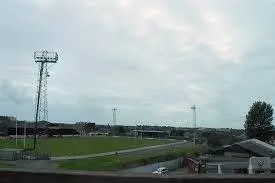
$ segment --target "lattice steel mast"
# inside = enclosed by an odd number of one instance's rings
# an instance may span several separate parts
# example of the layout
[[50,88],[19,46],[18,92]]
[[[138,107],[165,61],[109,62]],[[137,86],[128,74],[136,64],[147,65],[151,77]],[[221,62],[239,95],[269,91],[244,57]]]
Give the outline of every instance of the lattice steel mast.
[[115,127],[117,123],[117,108],[114,108],[112,109],[113,113],[113,126]]
[[196,114],[196,105],[194,105],[190,108],[193,110],[193,120],[194,128],[198,127],[197,126],[197,122],[195,121],[197,120],[196,117],[197,119]]
[[34,58],[35,62],[39,63],[39,75],[38,80],[37,93],[35,111],[35,125],[34,138],[33,149],[37,148],[36,147],[37,131],[38,122],[41,121],[48,121],[48,109],[47,90],[47,78],[49,77],[48,70],[48,63],[56,63],[58,60],[58,54],[55,52],[40,51],[36,51],[34,54]]

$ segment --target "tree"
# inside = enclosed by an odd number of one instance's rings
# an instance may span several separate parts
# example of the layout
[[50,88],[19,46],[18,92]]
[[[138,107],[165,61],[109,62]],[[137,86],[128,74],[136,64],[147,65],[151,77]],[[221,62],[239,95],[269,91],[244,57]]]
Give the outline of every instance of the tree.
[[119,134],[121,135],[125,135],[126,131],[124,127],[123,126],[119,126],[118,131]]
[[209,145],[213,147],[217,147],[221,146],[235,144],[233,143],[237,142],[236,136],[235,138],[234,135],[233,135],[229,133],[225,133],[219,132],[221,133],[215,132],[203,132],[202,135],[202,137],[206,139],[208,144]]
[[85,122],[84,127],[87,134],[93,131],[94,131],[95,127],[95,123]]
[[77,124],[76,122],[76,127],[78,132],[83,135],[86,135],[91,132],[94,131],[95,127],[95,123],[85,122],[78,122]]
[[257,101],[258,102],[254,102],[246,116],[246,120],[244,126],[246,133],[247,137],[250,138],[255,138],[264,141],[269,141],[272,135],[272,131],[271,131],[273,127],[272,123],[273,117],[273,109],[271,105],[265,102]]

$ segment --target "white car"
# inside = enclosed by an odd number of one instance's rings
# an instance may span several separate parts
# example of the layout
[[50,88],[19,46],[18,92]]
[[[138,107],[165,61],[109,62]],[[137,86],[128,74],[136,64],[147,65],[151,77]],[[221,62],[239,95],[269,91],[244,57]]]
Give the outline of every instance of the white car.
[[168,173],[168,169],[165,167],[161,167],[159,168],[155,171],[151,173],[155,174],[159,174],[159,175],[163,174],[167,174]]

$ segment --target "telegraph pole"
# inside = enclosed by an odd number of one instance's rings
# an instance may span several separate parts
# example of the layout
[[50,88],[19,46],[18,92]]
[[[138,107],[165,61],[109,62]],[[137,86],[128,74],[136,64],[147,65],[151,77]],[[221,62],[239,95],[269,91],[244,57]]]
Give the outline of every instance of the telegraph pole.
[[[36,51],[35,53],[34,51],[34,59],[36,63],[39,63],[39,72],[38,85],[36,102],[35,119],[34,141],[33,145],[33,149],[35,149],[36,148],[37,132],[38,121],[42,120],[47,121],[48,119],[47,99],[47,77],[49,77],[48,72],[48,68],[47,63],[53,63],[51,64],[57,63],[58,59],[58,54],[55,52],[40,51]],[[41,94],[43,98],[43,101],[41,101]],[[43,106],[41,108],[41,102]],[[42,115],[43,119],[40,119]]]
[[25,122],[24,125],[24,148],[25,150],[26,142],[26,121],[23,122]]
[[141,124],[141,140],[143,137],[143,129]]
[[16,148],[18,144],[18,129],[17,131],[18,127],[17,120],[16,118]]

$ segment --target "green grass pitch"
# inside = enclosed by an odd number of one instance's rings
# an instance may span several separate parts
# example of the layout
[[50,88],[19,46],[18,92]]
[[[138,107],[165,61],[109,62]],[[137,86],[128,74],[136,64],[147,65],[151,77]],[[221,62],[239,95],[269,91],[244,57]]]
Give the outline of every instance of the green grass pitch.
[[[37,152],[49,153],[53,156],[59,156],[66,155],[64,156],[79,155],[83,155],[100,153],[114,151],[129,149],[137,148],[141,147],[157,145],[167,143],[172,141],[161,139],[141,139],[122,137],[69,137],[65,138],[56,138],[42,139],[38,139],[37,144]],[[18,140],[17,147],[14,139],[0,139],[0,148],[16,148],[23,149],[23,140],[21,139]],[[26,148],[31,148],[33,143],[33,139],[26,139]]]

